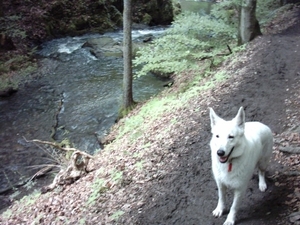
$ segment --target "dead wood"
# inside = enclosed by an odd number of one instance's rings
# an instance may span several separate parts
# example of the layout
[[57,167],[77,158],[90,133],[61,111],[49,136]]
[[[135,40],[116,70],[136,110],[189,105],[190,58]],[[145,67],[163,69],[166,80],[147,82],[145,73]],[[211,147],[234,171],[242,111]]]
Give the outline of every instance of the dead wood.
[[[87,168],[89,161],[89,160],[94,158],[93,156],[83,151],[79,150],[75,148],[65,147],[60,146],[58,143],[35,139],[31,141],[34,142],[49,145],[57,149],[65,151],[73,151],[67,167],[61,167],[61,169],[55,177],[52,183],[49,185],[42,188],[42,193],[45,193],[52,190],[59,185],[70,184],[72,183],[87,173],[88,173]],[[30,141],[28,141],[24,138],[28,143]]]

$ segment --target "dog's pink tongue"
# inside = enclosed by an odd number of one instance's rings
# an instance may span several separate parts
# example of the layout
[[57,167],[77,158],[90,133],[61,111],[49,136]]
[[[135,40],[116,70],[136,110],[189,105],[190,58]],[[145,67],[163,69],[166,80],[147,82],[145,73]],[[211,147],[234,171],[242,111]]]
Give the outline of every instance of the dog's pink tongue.
[[220,157],[219,159],[221,163],[223,163],[227,161],[227,157]]

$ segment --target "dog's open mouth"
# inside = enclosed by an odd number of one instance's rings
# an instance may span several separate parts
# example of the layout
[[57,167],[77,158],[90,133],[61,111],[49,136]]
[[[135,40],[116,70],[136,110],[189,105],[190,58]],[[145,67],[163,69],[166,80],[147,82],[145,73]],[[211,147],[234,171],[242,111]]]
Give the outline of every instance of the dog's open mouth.
[[229,157],[227,156],[225,157],[219,157],[219,161],[222,163],[226,163],[227,162]]
[[219,156],[219,161],[222,163],[226,163],[228,160],[234,148],[233,146],[232,148],[228,155],[226,156]]

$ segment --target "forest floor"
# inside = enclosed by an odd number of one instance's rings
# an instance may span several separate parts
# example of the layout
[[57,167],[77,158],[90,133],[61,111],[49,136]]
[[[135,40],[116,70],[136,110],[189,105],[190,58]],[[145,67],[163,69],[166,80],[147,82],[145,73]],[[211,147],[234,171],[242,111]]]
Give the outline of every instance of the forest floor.
[[[251,180],[237,217],[237,223],[247,225],[300,224],[300,16],[300,7],[295,7],[281,14],[265,28],[266,32],[247,45],[246,49],[224,63],[214,73],[230,75],[225,79],[218,81],[218,76],[203,79],[199,81],[194,80],[191,89],[198,93],[188,98],[175,90],[182,89],[182,81],[190,82],[194,75],[187,73],[175,79],[174,85],[160,97],[162,103],[161,108],[168,107],[159,114],[153,114],[139,118],[139,112],[147,110],[146,105],[140,105],[116,125],[107,139],[113,141],[98,154],[90,165],[88,174],[70,185],[63,185],[51,192],[33,197],[28,197],[12,204],[7,211],[0,215],[0,224],[177,224],[223,224],[227,215],[215,219],[211,213],[217,203],[217,188],[211,172],[211,165],[209,143],[211,137],[208,107],[212,107],[222,118],[232,119],[242,105],[245,109],[247,121],[260,121],[268,125],[273,130],[275,143],[273,155],[267,175],[268,190],[263,193],[258,190],[256,173]],[[122,129],[123,124],[131,122],[130,118],[135,118],[134,123],[138,123],[137,129],[129,131]],[[232,195],[229,191],[228,206],[232,200]],[[173,100],[168,101],[171,92],[178,93],[170,96]],[[170,103],[176,101],[177,105]]]

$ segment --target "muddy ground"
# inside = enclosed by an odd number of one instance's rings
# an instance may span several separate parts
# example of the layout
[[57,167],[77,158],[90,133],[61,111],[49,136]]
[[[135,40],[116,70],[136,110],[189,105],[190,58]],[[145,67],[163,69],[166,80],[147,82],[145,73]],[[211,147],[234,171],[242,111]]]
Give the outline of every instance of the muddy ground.
[[[158,224],[203,225],[221,224],[225,221],[226,215],[216,219],[211,214],[217,203],[217,188],[212,176],[209,145],[210,135],[210,125],[207,107],[213,107],[221,117],[229,119],[235,116],[239,107],[244,105],[247,121],[260,121],[268,125],[274,133],[275,141],[274,152],[267,176],[268,189],[264,194],[258,190],[257,175],[254,174],[237,217],[237,224],[251,225],[300,224],[300,167],[300,134],[300,9],[296,8],[280,16],[280,20],[273,24],[269,24],[268,33],[256,39],[248,45],[247,50],[238,54],[237,60],[227,61],[220,69],[230,75],[227,80],[221,82],[211,89],[200,92],[197,97],[189,99],[187,103],[171,112],[167,112],[149,127],[146,133],[132,143],[130,132],[120,141],[106,147],[107,149],[100,153],[92,166],[94,170],[73,184],[64,186],[56,191],[43,195],[32,204],[23,209],[22,203],[16,203],[10,207],[12,214],[0,217],[0,224],[30,224],[34,221],[38,224],[78,224],[78,220],[83,224]],[[116,179],[117,170],[122,172],[122,178]],[[228,192],[228,207],[232,200],[232,195]],[[137,108],[130,115],[134,115],[141,109]],[[102,185],[95,185],[101,179]],[[108,171],[115,171],[114,176]],[[205,82],[200,80],[199,86]],[[112,133],[110,138],[116,135]]]

